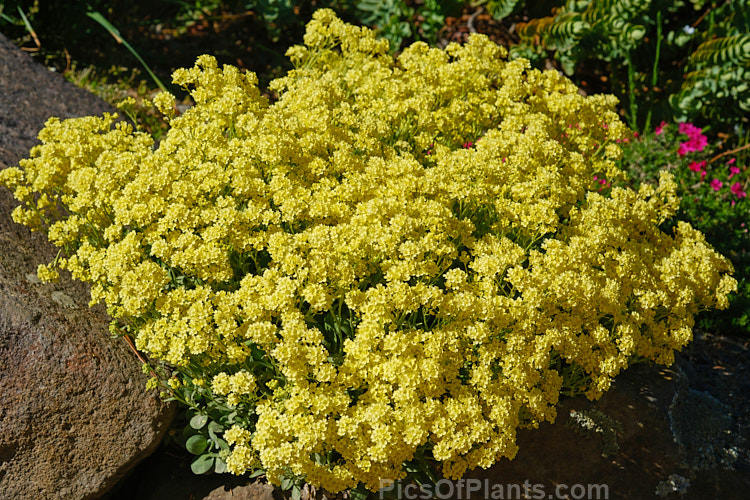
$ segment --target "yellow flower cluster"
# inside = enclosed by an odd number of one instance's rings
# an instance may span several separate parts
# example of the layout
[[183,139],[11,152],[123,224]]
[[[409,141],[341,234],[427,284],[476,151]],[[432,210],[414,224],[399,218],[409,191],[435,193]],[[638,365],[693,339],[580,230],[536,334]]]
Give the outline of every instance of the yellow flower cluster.
[[[515,429],[553,419],[561,390],[599,396],[632,359],[647,358],[665,364],[690,340],[694,314],[701,308],[724,307],[735,285],[729,264],[690,225],[667,226],[679,203],[672,178],[665,173],[658,188],[598,190],[593,176],[623,179],[614,163],[629,132],[615,114],[613,96],[582,97],[572,83],[553,71],[533,71],[525,60],[506,61],[506,51],[479,34],[440,50],[416,42],[395,59],[370,30],[346,25],[329,10],[319,10],[308,26],[304,44],[288,51],[296,68],[270,85],[279,98],[270,103],[259,93],[256,77],[202,55],[193,68],[175,72],[174,82],[189,88],[197,105],[170,120],[171,130],[159,144],[112,116],[49,121],[29,159],[1,174],[22,204],[14,212],[15,221],[48,231],[51,241],[67,250],[58,265],[92,284],[92,304],[104,299],[113,318],[133,318],[138,348],[178,369],[198,366],[215,396],[238,408],[253,406],[252,429],[237,425],[225,432],[232,449],[226,464],[236,474],[261,466],[273,482],[289,471],[334,492],[362,483],[375,491],[382,480],[404,477],[403,464],[423,453],[442,463],[444,475],[452,477],[516,454]],[[153,101],[168,113],[174,98],[164,94]]]

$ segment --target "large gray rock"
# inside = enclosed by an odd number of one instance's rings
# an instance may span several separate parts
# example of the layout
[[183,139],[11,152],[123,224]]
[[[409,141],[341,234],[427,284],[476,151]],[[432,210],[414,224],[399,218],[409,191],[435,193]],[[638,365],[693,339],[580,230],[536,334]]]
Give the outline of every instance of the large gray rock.
[[[52,260],[58,250],[41,235],[12,222],[10,214],[16,203],[8,189],[0,188],[0,499],[74,499],[97,498],[112,487],[157,447],[172,418],[173,408],[163,404],[155,392],[145,393],[146,376],[141,373],[139,361],[123,340],[111,338],[107,328],[109,319],[102,305],[88,309],[88,286],[63,276],[59,284],[40,284],[34,275],[38,265]],[[75,87],[36,63],[0,34],[0,169],[15,165],[36,142],[36,135],[50,115],[65,118],[112,111],[106,104],[93,95]]]

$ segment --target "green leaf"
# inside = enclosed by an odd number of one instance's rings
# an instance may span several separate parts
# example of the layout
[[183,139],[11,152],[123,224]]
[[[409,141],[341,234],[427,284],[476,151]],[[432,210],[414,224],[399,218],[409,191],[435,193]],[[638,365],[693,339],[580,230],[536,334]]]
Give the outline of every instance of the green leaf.
[[208,416],[203,414],[196,414],[190,419],[189,423],[190,427],[196,430],[200,430],[205,426],[208,421]]
[[349,491],[349,495],[350,499],[355,500],[366,500],[368,496],[368,492],[363,486],[358,486],[358,487]]
[[252,479],[265,475],[265,473],[266,471],[262,469],[257,469],[251,474],[250,474],[249,478]]
[[227,465],[225,461],[219,457],[215,458],[214,470],[215,472],[220,474],[228,472],[227,471]]
[[158,77],[154,74],[152,70],[130,44],[123,38],[118,30],[105,18],[98,12],[93,11],[95,12],[88,12],[87,15],[106,29],[115,40],[126,47],[141,64],[157,85],[163,92],[168,92],[167,89]]
[[191,463],[191,469],[193,473],[198,475],[206,473],[210,471],[214,464],[215,457],[208,455],[200,455],[196,460]]
[[204,453],[209,446],[209,442],[204,436],[200,435],[193,435],[187,440],[186,445],[187,450],[191,453],[195,455],[200,455]]
[[300,500],[301,498],[301,490],[299,486],[295,484],[292,489],[291,494],[291,499],[294,500]]
[[220,433],[224,431],[224,426],[215,421],[211,421],[208,425],[208,428],[209,434],[214,433]]
[[500,20],[510,15],[514,10],[519,2],[519,0],[490,0],[487,5],[487,8],[489,12],[496,20]]
[[219,438],[217,438],[213,440],[216,447],[217,445],[219,449],[224,451],[228,451],[229,450],[229,446],[227,442],[223,439]]
[[280,486],[282,490],[289,490],[292,486],[294,483],[293,479],[288,477],[283,477],[281,481],[281,482]]

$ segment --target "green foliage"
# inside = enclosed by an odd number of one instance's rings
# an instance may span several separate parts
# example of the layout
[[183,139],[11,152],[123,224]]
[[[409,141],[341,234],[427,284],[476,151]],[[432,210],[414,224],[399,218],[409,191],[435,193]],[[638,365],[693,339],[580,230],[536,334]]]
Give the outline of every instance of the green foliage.
[[518,32],[522,47],[512,49],[511,53],[523,50],[523,46],[532,45],[537,55],[543,55],[545,50],[554,51],[557,58],[568,75],[572,75],[578,63],[593,54],[606,61],[622,58],[635,47],[645,34],[646,13],[651,0],[635,0],[617,1],[613,0],[591,1],[583,1],[569,0],[564,6],[556,9],[553,16],[535,19],[518,26]]
[[611,78],[612,89],[624,102],[630,127],[648,130],[653,120],[712,121],[716,130],[731,130],[735,125],[745,130],[750,107],[749,66],[750,60],[750,32],[747,13],[750,9],[749,0],[735,0],[728,2],[645,0],[568,0],[549,15],[519,24],[517,32],[521,39],[519,44],[511,48],[511,57],[526,57],[540,66],[550,53],[568,75],[594,67]]
[[205,414],[190,409],[187,413],[188,423],[184,428],[182,435],[184,447],[196,457],[191,464],[191,470],[196,474],[205,474],[211,472],[222,473],[226,472],[226,464],[224,459],[229,452],[229,444],[218,435],[225,431],[225,427]]
[[727,63],[740,64],[746,65],[750,63],[750,34],[745,34],[719,38],[702,43],[690,57],[691,63],[697,64],[706,63],[716,64],[718,65]]
[[750,42],[750,33],[744,33],[707,40],[699,45],[690,57],[688,67],[694,69],[687,73],[679,91],[670,97],[670,102],[675,110],[676,118],[684,120],[697,115],[701,115],[717,123],[725,123],[729,121],[741,121],[750,111]]
[[437,35],[447,16],[460,14],[462,3],[454,0],[448,1],[426,0],[419,5],[411,6],[415,3],[402,0],[357,0],[355,15],[362,24],[375,28],[381,37],[385,38],[390,41],[392,52],[400,49],[406,41],[423,40],[433,45],[437,40]]
[[484,5],[492,16],[496,19],[501,19],[506,17],[515,11],[517,7],[521,4],[521,0],[482,0],[484,1],[474,2],[471,4],[476,6],[480,5]]
[[191,464],[191,469],[195,474],[222,473],[227,472],[226,459],[230,451],[229,445],[222,435],[230,426],[243,421],[238,412],[242,407],[231,408],[216,400],[200,378],[193,378],[182,373],[167,377],[168,369],[163,365],[146,366],[144,370],[157,374],[161,380],[167,380],[162,385],[164,398],[169,393],[168,401],[179,401],[182,409],[177,421],[182,423],[182,430],[176,433],[169,434],[165,440],[167,444],[173,442],[195,456]]
[[108,21],[98,12],[87,12],[88,16],[98,23],[105,29],[120,43],[124,45],[139,62],[147,72],[157,86],[164,92],[168,92],[167,88],[153,72],[146,62],[142,58],[139,54],[125,39],[121,37],[119,30]]
[[405,1],[401,0],[387,0],[383,1],[375,0],[360,0],[356,5],[357,9],[361,12],[360,18],[363,23],[377,28],[381,36],[389,40],[392,48],[400,46],[404,39],[412,36],[412,27],[408,21],[414,14],[413,9],[407,6]]

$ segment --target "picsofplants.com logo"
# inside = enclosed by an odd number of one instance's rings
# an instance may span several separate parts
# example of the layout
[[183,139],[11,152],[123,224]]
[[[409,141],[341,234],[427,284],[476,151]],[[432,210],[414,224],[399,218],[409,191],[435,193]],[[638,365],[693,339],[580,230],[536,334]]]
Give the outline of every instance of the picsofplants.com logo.
[[527,480],[522,483],[511,483],[507,484],[490,482],[489,479],[462,479],[454,481],[442,479],[434,483],[426,484],[409,483],[400,481],[384,480],[377,496],[378,499],[411,500],[441,499],[450,500],[493,500],[500,499],[504,500],[519,499],[574,499],[605,500],[611,498],[608,484],[558,484],[549,490],[544,484],[531,482]]
[[627,365],[646,360],[668,364],[691,339],[694,315],[703,308],[724,308],[735,285],[729,260],[717,253],[687,221],[671,222],[680,202],[673,174],[635,190],[620,186],[625,176],[616,164],[631,133],[619,119],[613,96],[581,96],[574,84],[556,72],[532,70],[526,60],[507,61],[505,50],[481,35],[440,50],[416,42],[394,59],[387,44],[369,30],[345,24],[330,10],[319,10],[307,27],[304,43],[287,51],[295,69],[270,84],[271,101],[259,92],[256,76],[202,55],[193,68],[175,71],[174,82],[190,90],[196,105],[176,117],[173,96],[162,94],[153,99],[171,126],[160,142],[112,116],[49,120],[29,158],[0,175],[21,203],[13,212],[14,220],[44,232],[61,250],[54,262],[40,267],[38,276],[51,281],[63,270],[91,284],[92,305],[103,300],[112,318],[111,331],[131,339],[148,358],[149,386],[190,408],[188,447],[197,456],[193,470],[266,474],[270,481],[297,492],[305,481],[329,491],[380,491],[382,478],[418,480],[425,476],[458,479],[468,470],[516,455],[516,429],[554,420],[560,395],[600,396]]

